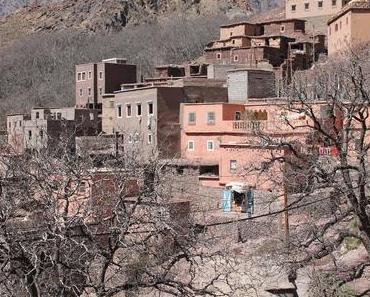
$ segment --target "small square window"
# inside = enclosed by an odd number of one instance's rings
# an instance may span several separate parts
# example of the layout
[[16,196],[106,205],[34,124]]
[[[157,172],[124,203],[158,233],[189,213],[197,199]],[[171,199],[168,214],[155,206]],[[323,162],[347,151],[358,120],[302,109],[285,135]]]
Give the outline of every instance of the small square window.
[[318,8],[323,8],[323,1],[319,1],[318,4]]
[[38,112],[36,112],[36,119],[39,119],[40,115],[40,113]]
[[142,108],[140,107],[142,107],[141,103],[138,103],[136,107],[137,109],[136,108],[137,114],[137,116],[141,116],[142,114]]
[[56,115],[57,116],[57,120],[61,120],[62,119],[62,115],[59,111]]
[[194,125],[196,122],[196,113],[194,112],[189,112],[188,117],[188,122],[190,125]]
[[91,93],[91,88],[88,88],[88,94],[90,97]]
[[154,111],[153,110],[153,104],[154,103],[150,102],[148,104],[148,113],[149,115],[153,115]]
[[82,72],[82,80],[86,80],[86,72]]
[[128,142],[131,143],[133,142],[133,139],[132,134],[129,134],[128,137]]
[[152,134],[148,134],[148,144],[151,144],[152,142]]
[[291,7],[291,11],[294,12],[296,11],[296,5],[292,5]]
[[90,113],[89,116],[90,116],[90,120],[93,121],[94,119],[94,113]]
[[239,111],[235,112],[235,119],[236,121],[240,121],[241,119],[241,113],[242,112]]
[[217,53],[216,55],[216,59],[219,60],[221,60],[222,56],[221,57],[221,53]]
[[239,61],[239,58],[237,54],[236,56],[235,54],[234,59],[235,62]]
[[88,79],[92,79],[92,72],[90,70],[88,73]]
[[207,112],[207,124],[209,124],[210,125],[215,124],[215,112]]
[[189,140],[188,142],[187,149],[190,151],[194,151],[195,147],[195,142],[193,140]]
[[83,89],[80,89],[79,91],[79,95],[82,96],[83,96]]
[[126,115],[127,117],[131,117],[132,115],[132,109],[131,104],[127,104],[126,107]]
[[103,78],[103,73],[101,70],[99,73],[99,79],[102,80]]
[[232,40],[232,44],[235,44],[235,40]]
[[304,9],[307,10],[309,10],[309,3],[305,3],[304,5]]
[[103,93],[103,92],[102,88],[99,88],[99,95],[102,95]]
[[81,74],[80,71],[77,75],[77,81],[81,81]]
[[280,31],[283,32],[285,32],[285,25],[281,25]]
[[336,0],[332,0],[332,6],[336,6],[337,2]]
[[237,161],[235,160],[230,160],[230,172],[234,173],[235,171],[236,173],[237,165]]
[[207,151],[214,151],[214,141],[212,140],[208,140],[207,143]]
[[117,105],[117,116],[118,118],[122,118],[122,105]]

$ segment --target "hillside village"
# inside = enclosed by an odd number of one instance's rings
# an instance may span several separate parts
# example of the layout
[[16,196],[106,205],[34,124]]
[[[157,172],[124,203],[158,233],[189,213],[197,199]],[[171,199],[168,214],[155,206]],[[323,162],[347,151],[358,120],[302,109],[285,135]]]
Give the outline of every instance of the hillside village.
[[[156,296],[154,290],[163,290],[165,296],[255,296],[251,285],[233,290],[229,281],[195,290],[199,284],[170,278],[173,273],[164,273],[159,280],[153,276],[153,271],[158,245],[167,249],[165,259],[171,263],[176,263],[174,255],[191,241],[195,246],[200,242],[189,240],[189,234],[212,239],[208,250],[215,249],[222,238],[240,258],[257,259],[255,264],[274,269],[284,262],[284,267],[254,286],[258,296],[311,296],[316,292],[316,296],[366,296],[370,291],[369,251],[370,227],[366,156],[369,148],[368,124],[369,82],[366,77],[368,64],[357,63],[365,52],[365,61],[369,62],[368,47],[370,40],[370,2],[358,0],[346,1],[286,0],[285,17],[241,21],[220,26],[218,40],[210,40],[200,58],[180,64],[157,65],[153,77],[140,77],[138,67],[121,56],[75,65],[75,105],[63,107],[35,106],[26,114],[16,112],[7,115],[1,151],[2,161],[1,195],[9,197],[28,180],[34,181],[24,191],[30,200],[12,217],[3,220],[9,240],[34,241],[45,250],[42,255],[28,247],[9,257],[9,264],[28,253],[39,260],[50,252],[40,243],[49,241],[49,235],[37,237],[38,230],[65,239],[102,235],[96,248],[110,265],[115,263],[117,255],[110,238],[118,227],[131,234],[121,251],[148,241],[151,245],[138,252],[140,262],[133,256],[121,267],[136,267],[135,274],[116,279],[114,270],[107,274],[113,279],[103,285],[80,267],[70,274],[81,280],[81,287],[70,285],[73,277],[59,281],[67,288],[61,296]],[[331,257],[335,258],[333,266],[342,265],[349,271],[338,271],[341,295],[325,295],[327,283],[317,289],[308,288],[306,271],[332,269]],[[27,269],[38,267],[40,276],[48,266],[37,260],[26,265],[21,263],[10,275],[19,275],[25,279],[24,295],[35,289],[39,294],[28,296],[57,296],[39,293],[48,285],[37,285],[37,276],[28,276]],[[122,228],[118,213],[128,211],[133,204],[138,208],[134,222]],[[271,252],[274,263],[265,264],[263,257],[247,254],[263,248]],[[162,234],[153,243],[147,238],[136,238],[133,232],[144,233],[153,232],[153,228]],[[344,77],[347,72],[340,62],[350,60],[351,79]],[[339,248],[343,242],[358,242],[354,249]],[[44,209],[45,205],[54,205],[54,217],[49,217]],[[59,229],[48,228],[48,220],[64,225]],[[113,257],[106,256],[104,240],[108,241]],[[319,17],[324,31],[314,30]],[[352,273],[352,264],[362,264],[361,269]],[[171,223],[158,227],[164,218],[171,218]],[[60,275],[54,271],[50,277],[52,284]],[[63,269],[71,269],[75,264],[63,264]],[[117,197],[123,198],[124,202],[118,207]],[[53,193],[42,205],[47,192]],[[7,257],[0,253],[0,264]],[[150,263],[144,269],[138,263]],[[239,277],[229,272],[234,281]],[[162,206],[169,214],[164,217]],[[216,279],[221,283],[221,273]]]

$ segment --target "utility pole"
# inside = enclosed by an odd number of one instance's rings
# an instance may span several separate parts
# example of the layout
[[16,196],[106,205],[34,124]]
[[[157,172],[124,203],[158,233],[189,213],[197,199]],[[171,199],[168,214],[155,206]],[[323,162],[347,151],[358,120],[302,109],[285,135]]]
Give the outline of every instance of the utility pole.
[[289,246],[289,232],[290,234],[289,225],[289,219],[288,206],[288,202],[287,187],[285,183],[284,184],[284,219],[285,237],[286,245]]

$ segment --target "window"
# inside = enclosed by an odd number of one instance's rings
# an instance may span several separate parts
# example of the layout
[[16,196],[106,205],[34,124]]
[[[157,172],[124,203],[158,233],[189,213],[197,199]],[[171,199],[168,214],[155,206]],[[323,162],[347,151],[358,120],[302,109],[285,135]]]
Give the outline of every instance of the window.
[[136,132],[134,135],[134,141],[135,143],[139,142],[139,133]]
[[230,32],[230,36],[233,36],[233,32]]
[[142,110],[141,106],[142,108],[141,103],[138,103],[136,107],[137,107],[136,111],[137,111],[136,115],[137,113],[137,116],[141,116],[142,114]]
[[86,80],[86,72],[82,72],[82,80]]
[[78,188],[78,192],[81,193],[85,193],[86,191],[86,184],[83,180],[79,185]]
[[128,138],[128,142],[131,143],[133,142],[133,139],[132,134],[129,134]]
[[154,103],[150,102],[148,104],[148,113],[149,115],[153,115],[153,104]]
[[131,117],[132,115],[132,111],[131,104],[127,104],[126,107],[126,115],[127,117]]
[[102,95],[103,91],[102,92],[102,88],[99,88],[99,94]]
[[40,134],[40,138],[43,139],[44,134],[42,129],[41,131],[40,129],[40,133],[38,134]]
[[332,0],[332,6],[336,6],[337,3],[336,0]]
[[90,116],[90,120],[93,121],[94,119],[94,113],[90,113],[89,116]]
[[90,97],[91,93],[91,88],[88,88],[88,94]]
[[235,113],[235,120],[237,121],[241,120],[241,113],[242,112],[238,111],[236,112]]
[[28,132],[28,139],[31,140],[32,138],[32,132],[30,129]]
[[151,144],[152,142],[152,134],[148,134],[148,144]]
[[9,122],[9,128],[11,128],[11,122]]
[[291,7],[291,11],[294,12],[296,11],[296,5],[292,5]]
[[338,24],[335,24],[335,31],[338,31]]
[[90,70],[88,73],[88,79],[92,79],[92,72]]
[[318,8],[323,8],[323,1],[319,1],[318,4]]
[[187,149],[190,151],[194,151],[195,147],[195,142],[193,140],[189,140],[188,142]]
[[62,115],[59,111],[57,114],[57,120],[61,120],[62,119]]
[[83,94],[83,90],[81,88],[79,91],[79,95],[82,96]]
[[207,124],[214,124],[215,122],[215,113],[213,112],[207,112]]
[[117,105],[117,116],[118,118],[122,118],[122,105]]
[[77,81],[81,81],[81,74],[80,71],[77,75]]
[[103,78],[103,73],[101,70],[99,73],[99,79],[102,80]]
[[221,56],[222,58],[221,53],[217,53],[216,55],[216,59],[219,60],[221,60]]
[[19,127],[22,127],[22,121],[19,121]]
[[237,165],[237,161],[235,160],[230,160],[230,172],[234,173],[235,171],[236,173]]
[[304,5],[304,9],[307,10],[309,10],[309,3],[305,3]]
[[40,112],[36,112],[36,119],[39,119],[40,114],[38,113]]
[[239,58],[237,54],[236,56],[235,54],[234,59],[235,62],[239,61]]
[[188,117],[188,122],[190,125],[194,125],[196,122],[196,113],[194,112],[189,112]]
[[235,40],[232,40],[232,44],[235,44]]
[[207,143],[207,151],[213,151],[214,149],[214,141],[212,140],[208,140]]
[[283,32],[285,32],[285,25],[281,25],[280,31]]

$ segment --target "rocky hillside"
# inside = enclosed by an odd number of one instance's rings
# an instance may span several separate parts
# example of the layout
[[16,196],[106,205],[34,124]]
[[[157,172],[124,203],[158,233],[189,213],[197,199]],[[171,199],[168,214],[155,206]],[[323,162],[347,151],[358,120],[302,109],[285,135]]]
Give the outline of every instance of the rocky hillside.
[[[186,15],[205,15],[226,14],[230,19],[235,18],[248,16],[253,12],[268,9],[277,5],[277,0],[139,0],[58,0],[39,0],[37,5],[33,4],[35,0],[28,0],[30,4],[19,9],[12,13],[5,16],[0,19],[0,47],[23,36],[33,32],[67,29],[79,30],[96,32],[99,31],[118,31],[127,26],[144,22],[156,20],[159,18],[165,18],[167,15],[175,13],[186,13]],[[7,12],[24,4],[25,0],[0,0],[0,12]]]

